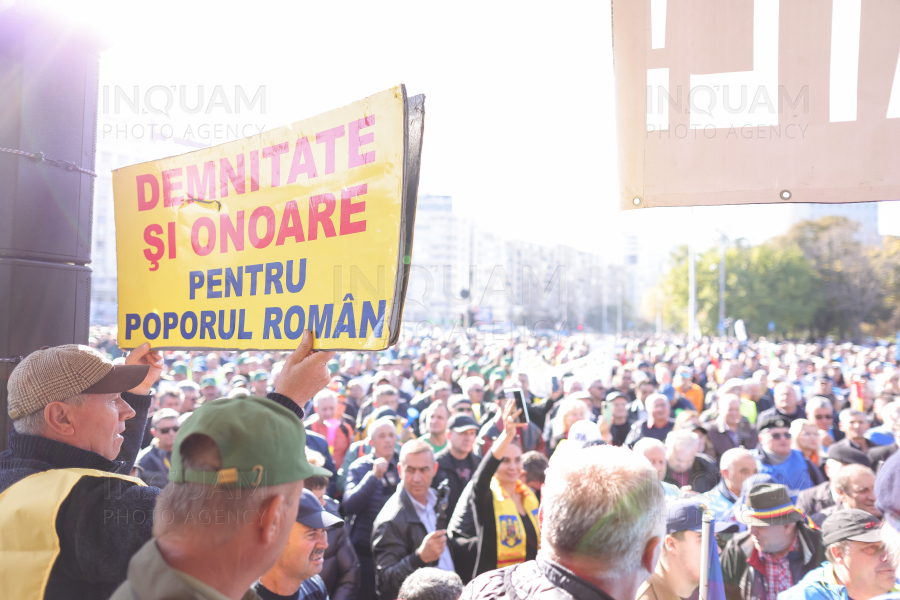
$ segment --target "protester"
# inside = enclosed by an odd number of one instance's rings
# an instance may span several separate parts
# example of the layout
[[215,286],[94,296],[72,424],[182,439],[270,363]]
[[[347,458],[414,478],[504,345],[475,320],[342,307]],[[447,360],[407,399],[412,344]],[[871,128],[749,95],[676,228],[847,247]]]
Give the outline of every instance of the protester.
[[884,526],[882,532],[884,543],[890,559],[895,567],[900,569],[900,453],[895,453],[891,458],[887,460],[878,473],[875,486],[876,502],[876,508],[884,514]]
[[337,395],[331,390],[326,388],[317,393],[312,401],[314,412],[305,422],[307,429],[325,438],[327,443],[329,453],[333,459],[335,468],[339,469],[343,464],[348,450],[354,438],[354,433],[348,425],[341,420],[337,413],[338,403]]
[[[207,598],[252,598],[249,588],[277,562],[292,531],[303,491],[303,481],[306,477],[329,474],[326,470],[309,465],[305,456],[305,435],[302,422],[296,413],[270,399],[247,397],[220,400],[195,412],[179,433],[173,451],[168,487],[157,498],[155,508],[160,517],[153,522],[153,537],[130,560],[127,579],[111,597],[115,600],[135,600]],[[322,507],[310,493],[312,501],[320,513]],[[266,438],[260,438],[259,431],[266,431]]]
[[664,481],[681,489],[686,489],[700,493],[710,492],[718,484],[720,477],[719,469],[715,462],[708,456],[699,452],[700,440],[695,432],[685,430],[671,431],[665,439],[667,469]]
[[458,600],[463,592],[463,583],[458,574],[431,567],[425,567],[417,570],[404,580],[397,597],[401,600]]
[[789,424],[794,420],[805,416],[803,411],[798,402],[797,393],[793,385],[786,382],[781,382],[775,386],[774,398],[775,406],[769,409],[764,411],[757,416],[757,424],[772,417],[781,417]]
[[648,437],[640,439],[634,446],[633,451],[637,454],[646,458],[651,464],[658,475],[658,479],[663,489],[667,501],[681,498],[681,493],[680,488],[675,485],[665,481],[667,474],[668,467],[666,458],[667,452],[665,444],[657,439]]
[[412,440],[405,443],[400,453],[399,472],[402,484],[384,505],[374,522],[372,536],[372,553],[376,570],[377,595],[380,600],[396,600],[402,582],[417,569],[427,566],[434,566],[446,571],[455,571],[445,528],[438,529],[437,493],[430,487],[437,468],[431,446],[421,440]]
[[838,445],[832,444],[828,451],[824,470],[828,480],[799,493],[796,506],[807,515],[813,515],[835,505],[839,498],[836,486],[836,482],[840,471],[844,466],[852,464],[864,465],[869,468],[870,462],[865,454],[847,445]]
[[817,429],[816,433],[823,448],[827,448],[835,441],[832,435],[831,430],[833,426],[833,415],[834,411],[832,402],[829,398],[821,396],[815,396],[808,401],[805,408],[807,420],[815,424]]
[[791,449],[790,421],[782,416],[771,414],[767,416],[761,415],[758,425],[760,436],[760,445],[756,450],[757,465],[759,473],[771,475],[777,482],[787,486],[792,497],[796,497],[799,492],[823,482],[819,470],[807,460],[800,451]]
[[691,597],[700,584],[700,562],[699,557],[703,551],[701,540],[702,519],[705,509],[698,498],[676,501],[667,505],[667,514],[666,534],[662,541],[660,555],[654,573],[642,584],[637,593],[637,600],[677,600]]
[[750,477],[757,473],[757,467],[755,459],[751,452],[742,448],[733,448],[722,455],[720,463],[721,480],[714,489],[708,492],[706,496],[709,500],[709,506],[717,521],[727,522],[732,519],[732,509],[741,494],[743,483]]
[[809,572],[797,585],[778,595],[778,600],[843,600],[849,598],[856,600],[866,600],[891,592],[900,592],[894,570],[883,542],[882,523],[868,512],[852,509],[845,509],[837,512],[827,518],[822,526],[822,537],[828,562]]
[[254,586],[254,590],[262,600],[327,600],[329,596],[324,582],[319,575],[323,570],[329,530],[344,527],[344,521],[326,511],[316,496],[309,489],[304,489],[300,497],[299,509],[286,544],[277,562]]
[[165,387],[158,395],[159,409],[168,409],[180,414],[182,412],[183,394],[180,389],[171,387]]
[[633,426],[625,441],[625,445],[632,447],[639,440],[645,437],[650,437],[663,442],[670,431],[674,429],[674,420],[670,418],[670,407],[668,399],[663,394],[652,394],[647,400],[647,405],[650,415],[648,419],[636,422]]
[[[324,583],[330,600],[355,600],[358,594],[360,579],[360,566],[359,559],[350,540],[348,527],[332,527],[327,530],[327,548],[325,549],[323,566],[319,575]],[[314,476],[304,480],[304,487],[313,493],[328,513],[335,517],[340,518],[339,502],[326,495],[329,479],[323,476]],[[307,458],[311,465],[322,467],[324,463],[324,456],[307,448],[306,452]]]
[[422,439],[431,446],[436,455],[448,446],[448,421],[450,418],[450,413],[446,404],[442,401],[436,401],[429,406],[421,413],[420,418],[422,425]]
[[360,599],[375,599],[375,564],[373,560],[371,545],[373,525],[383,506],[395,492],[400,479],[397,465],[399,458],[395,453],[395,447],[397,436],[394,422],[386,418],[381,418],[371,424],[368,441],[372,448],[371,453],[354,461],[349,468],[346,486],[343,498],[343,511],[346,516],[352,516],[351,533],[351,540],[360,560],[361,574]]
[[153,415],[151,422],[151,432],[153,439],[150,445],[142,450],[137,456],[134,468],[131,474],[138,477],[149,485],[161,488],[165,487],[170,466],[171,452],[180,426],[178,421],[179,413],[170,408],[162,408]]
[[664,531],[664,502],[655,471],[643,457],[622,448],[602,446],[588,448],[574,455],[571,460],[557,463],[548,468],[541,509],[541,549],[537,559],[483,574],[467,584],[462,599],[563,598],[633,600],[640,586],[654,571]]
[[[610,433],[612,437],[612,445],[619,446],[623,445],[631,429],[632,423],[628,421],[629,414],[627,398],[618,392],[614,392],[606,397],[604,406],[608,408],[607,412],[609,417],[610,429]],[[598,418],[605,415],[596,415]]]
[[722,569],[727,600],[776,600],[777,595],[797,583],[808,573],[817,567],[822,562],[822,548],[820,532],[807,526],[801,513],[797,511],[790,497],[788,488],[782,484],[758,483],[751,488],[745,502],[736,515],[738,521],[748,526],[749,530],[734,536],[727,544],[722,555]]
[[474,517],[476,526],[477,554],[474,576],[495,569],[533,559],[536,555],[540,542],[537,518],[538,501],[531,489],[520,480],[522,448],[513,443],[517,430],[525,425],[515,419],[520,412],[512,402],[507,402],[502,413],[503,430],[492,446],[489,454],[485,455],[472,478],[472,492],[466,507],[456,509],[469,511]]
[[[8,382],[7,409],[14,428],[8,436],[8,449],[0,455],[0,507],[14,505],[18,500],[27,503],[28,512],[0,508],[0,529],[3,533],[5,552],[16,550],[15,539],[29,540],[14,560],[0,563],[4,581],[16,580],[23,587],[3,590],[6,596],[26,598],[107,598],[125,578],[129,559],[151,536],[152,518],[141,523],[110,521],[103,515],[118,514],[152,515],[158,488],[143,488],[144,482],[127,476],[131,471],[142,440],[150,404],[150,389],[162,370],[162,358],[145,343],[129,354],[124,365],[115,366],[90,347],[73,344],[34,351],[14,368]],[[92,469],[89,473],[70,469]]]
[[438,470],[434,479],[435,487],[447,479],[449,488],[448,502],[450,515],[454,512],[464,488],[471,479],[480,461],[480,457],[473,452],[478,426],[474,419],[464,414],[455,414],[448,423],[448,447],[436,454],[435,458],[438,465]]
[[861,411],[852,409],[843,409],[839,415],[839,428],[844,434],[846,438],[834,443],[842,445],[848,445],[863,452],[868,452],[870,445],[869,441],[865,437],[865,433],[869,429],[870,425],[865,413]]
[[570,428],[575,422],[587,419],[592,413],[590,407],[586,401],[579,397],[571,396],[560,402],[559,409],[551,422],[550,429],[551,436],[547,445],[547,454],[552,456],[558,444],[567,437]]
[[757,432],[740,412],[741,398],[736,394],[723,394],[718,400],[718,417],[708,425],[708,438],[714,453],[709,455],[716,461],[720,460],[723,454],[730,449],[739,448],[754,449],[758,444],[758,436]]
[[539,452],[531,451],[522,455],[522,471],[520,478],[535,494],[536,498],[540,501],[542,488],[545,482],[545,473],[549,465],[547,458]]
[[816,515],[811,516],[818,525],[827,517],[835,513],[848,508],[862,510],[879,518],[883,516],[876,506],[875,485],[875,474],[869,467],[859,464],[852,464],[841,467],[834,481],[834,488],[837,496],[835,505],[825,508]]

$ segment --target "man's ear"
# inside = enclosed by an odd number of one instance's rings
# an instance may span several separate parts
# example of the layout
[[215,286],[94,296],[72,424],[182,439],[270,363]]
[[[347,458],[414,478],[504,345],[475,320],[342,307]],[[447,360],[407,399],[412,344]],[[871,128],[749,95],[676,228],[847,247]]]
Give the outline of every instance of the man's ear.
[[661,546],[661,536],[653,536],[646,544],[641,557],[641,565],[647,572],[652,574],[655,570],[659,558]]
[[267,545],[277,538],[282,526],[284,516],[281,507],[285,500],[284,496],[280,493],[273,496],[262,504],[260,512],[260,532],[263,544]]
[[49,431],[59,436],[63,436],[67,437],[75,434],[75,426],[71,419],[70,410],[73,406],[60,402],[50,402],[44,409],[43,413],[46,426]]

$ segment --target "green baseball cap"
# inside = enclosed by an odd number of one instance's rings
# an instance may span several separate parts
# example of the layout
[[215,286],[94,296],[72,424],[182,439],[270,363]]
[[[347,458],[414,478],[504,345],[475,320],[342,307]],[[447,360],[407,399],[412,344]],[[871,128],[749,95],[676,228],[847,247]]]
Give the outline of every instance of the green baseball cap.
[[[300,481],[315,476],[331,477],[332,473],[326,469],[310,465],[305,455],[306,435],[303,423],[291,410],[272,400],[253,396],[244,396],[235,398],[224,398],[196,409],[190,418],[186,420],[179,431],[172,451],[169,481],[176,483],[190,482],[208,485],[227,485],[240,488],[265,487]],[[214,441],[220,452],[222,462],[220,471],[184,470],[179,446],[190,436],[195,434],[206,435]]]
[[250,376],[250,381],[264,381],[268,380],[268,374],[263,370],[258,370],[251,373]]
[[201,379],[201,387],[207,387],[209,386],[218,387],[218,383],[215,378],[216,377],[208,376]]
[[330,373],[330,374],[334,374],[338,372],[340,367],[339,366],[339,362],[336,360],[331,360],[327,362],[327,367]]
[[189,370],[187,364],[181,361],[176,361],[178,362],[173,363],[171,368],[172,374],[187,375]]

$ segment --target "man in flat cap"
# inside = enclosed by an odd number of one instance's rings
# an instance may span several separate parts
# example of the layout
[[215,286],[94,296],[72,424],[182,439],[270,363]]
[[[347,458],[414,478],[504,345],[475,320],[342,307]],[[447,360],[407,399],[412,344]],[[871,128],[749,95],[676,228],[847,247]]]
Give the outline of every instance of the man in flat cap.
[[[160,490],[128,476],[140,447],[150,405],[150,389],[161,373],[163,359],[145,343],[130,354],[124,365],[115,366],[90,347],[73,345],[41,349],[29,355],[13,370],[8,383],[8,410],[15,429],[9,434],[8,449],[0,455],[0,590],[9,598],[107,598],[126,577],[128,560],[151,536],[154,505]],[[322,352],[311,355],[312,337],[307,331],[300,346],[288,359],[277,390],[269,397],[302,418],[302,405],[329,380],[324,366],[332,353]]]

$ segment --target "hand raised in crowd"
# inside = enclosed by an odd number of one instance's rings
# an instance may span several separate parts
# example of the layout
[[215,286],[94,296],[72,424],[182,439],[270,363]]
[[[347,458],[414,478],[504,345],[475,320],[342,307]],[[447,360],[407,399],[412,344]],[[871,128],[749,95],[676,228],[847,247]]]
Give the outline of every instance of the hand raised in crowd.
[[124,362],[127,365],[149,365],[150,368],[143,382],[139,385],[129,391],[134,394],[143,395],[149,394],[152,387],[157,381],[162,373],[164,362],[163,358],[160,352],[151,350],[149,343],[145,342],[129,353]]
[[447,543],[446,530],[437,530],[428,534],[423,540],[416,552],[421,560],[426,563],[431,563],[438,560],[446,547]]
[[301,407],[330,382],[331,377],[326,363],[334,357],[335,351],[327,351],[313,352],[313,336],[309,330],[304,330],[300,345],[286,360],[274,391],[290,398]]
[[505,453],[506,449],[515,437],[519,429],[527,426],[527,423],[518,422],[518,419],[522,412],[522,409],[517,409],[515,401],[509,400],[506,403],[501,416],[503,430],[491,448],[492,455],[501,461]]
[[373,473],[376,478],[380,480],[384,477],[387,470],[389,466],[389,461],[384,458],[380,457],[376,458],[373,464]]

